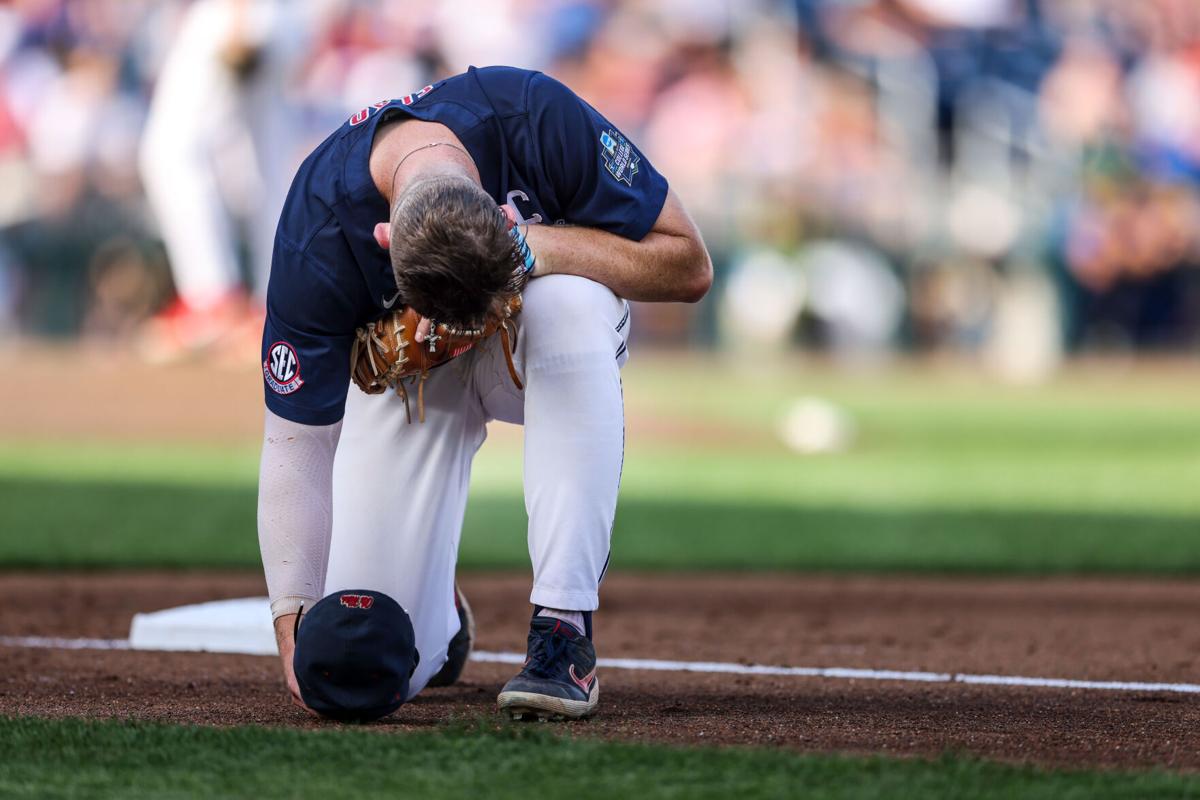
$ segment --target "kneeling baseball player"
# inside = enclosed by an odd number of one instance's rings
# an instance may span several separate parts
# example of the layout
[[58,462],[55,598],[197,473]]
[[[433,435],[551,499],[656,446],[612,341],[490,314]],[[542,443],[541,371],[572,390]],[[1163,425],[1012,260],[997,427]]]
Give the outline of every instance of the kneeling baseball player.
[[565,86],[539,72],[494,66],[468,72],[361,110],[306,158],[293,183],[276,234],[263,343],[266,413],[258,511],[260,545],[283,668],[294,702],[327,717],[366,720],[390,713],[425,687],[454,683],[470,652],[473,622],[454,576],[472,460],[492,419],[524,425],[524,485],[533,580],[527,663],[499,694],[499,708],[515,717],[581,718],[596,710],[599,689],[591,622],[608,559],[624,449],[624,413],[619,371],[627,358],[631,301],[697,302],[711,286],[712,265],[698,231],[666,181],[620,131]]

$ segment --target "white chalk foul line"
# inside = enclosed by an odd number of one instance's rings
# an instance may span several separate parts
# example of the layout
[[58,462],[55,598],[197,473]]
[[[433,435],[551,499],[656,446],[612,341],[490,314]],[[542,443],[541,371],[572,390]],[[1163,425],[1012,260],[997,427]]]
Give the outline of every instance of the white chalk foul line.
[[65,649],[78,650],[82,649],[101,650],[130,650],[129,640],[119,639],[66,638],[29,636],[0,636],[0,646],[18,648],[49,649]]
[[[842,668],[793,667],[743,664],[724,662],[677,661],[653,659],[602,658],[597,661],[599,667],[611,669],[819,678],[838,680],[858,680],[933,683],[953,683],[982,686],[1009,686],[1043,688],[1062,688],[1094,691],[1149,692],[1200,694],[1200,684],[1126,681],[1099,681],[981,674]],[[0,636],[0,647],[47,649],[131,650],[129,641],[122,639],[77,639],[29,636]],[[473,651],[471,661],[519,665],[525,662],[525,654],[512,652]]]
[[[976,685],[1013,686],[1137,692],[1169,692],[1200,695],[1200,684],[1080,680],[1015,676],[844,668],[788,667],[715,662],[674,661],[651,659],[601,658],[596,661],[600,667],[619,669],[773,676],[809,677],[844,680],[863,680],[932,683],[956,683]],[[471,656],[472,661],[512,664],[523,664],[526,656],[517,653],[476,651]]]

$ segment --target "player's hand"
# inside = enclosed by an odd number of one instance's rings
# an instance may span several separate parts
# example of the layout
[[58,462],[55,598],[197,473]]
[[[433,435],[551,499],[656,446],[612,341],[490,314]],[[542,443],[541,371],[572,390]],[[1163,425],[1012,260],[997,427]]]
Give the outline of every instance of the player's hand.
[[320,716],[306,706],[301,696],[294,670],[293,660],[295,647],[294,631],[297,614],[287,614],[274,619],[274,626],[278,649],[282,663],[286,684],[291,696],[292,703],[314,717]]
[[428,336],[431,328],[431,322],[429,318],[421,317],[414,334],[415,341],[419,343],[424,342]]

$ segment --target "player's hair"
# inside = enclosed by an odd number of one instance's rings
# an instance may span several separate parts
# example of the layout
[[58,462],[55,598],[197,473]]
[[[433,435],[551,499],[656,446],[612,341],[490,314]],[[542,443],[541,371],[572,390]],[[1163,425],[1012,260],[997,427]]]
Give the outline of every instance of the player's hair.
[[510,235],[507,216],[480,186],[466,177],[448,176],[421,180],[407,188],[394,206],[390,228],[390,257],[401,300],[428,318],[461,326],[479,326],[493,309],[525,285],[518,245]]

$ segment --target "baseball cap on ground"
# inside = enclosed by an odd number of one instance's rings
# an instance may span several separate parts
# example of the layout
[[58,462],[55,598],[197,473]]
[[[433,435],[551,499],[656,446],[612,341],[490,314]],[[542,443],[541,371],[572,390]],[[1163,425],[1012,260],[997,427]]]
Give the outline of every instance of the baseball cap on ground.
[[344,721],[370,721],[394,712],[407,698],[410,678],[420,660],[410,617],[396,601],[384,593],[367,590],[344,590],[326,596],[304,614],[297,630],[293,664],[302,699],[309,708],[323,716]]

